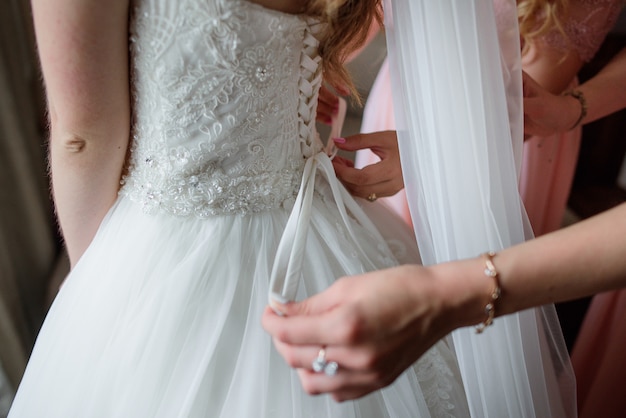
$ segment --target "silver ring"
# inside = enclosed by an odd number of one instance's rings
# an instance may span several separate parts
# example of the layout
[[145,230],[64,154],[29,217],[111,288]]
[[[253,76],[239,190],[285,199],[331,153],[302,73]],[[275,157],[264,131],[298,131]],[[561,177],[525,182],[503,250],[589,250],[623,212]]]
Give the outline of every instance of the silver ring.
[[326,359],[326,351],[323,346],[318,353],[317,357],[313,360],[311,365],[314,372],[319,373],[324,372],[328,376],[333,376],[337,373],[339,366],[337,362],[332,361],[328,362]]

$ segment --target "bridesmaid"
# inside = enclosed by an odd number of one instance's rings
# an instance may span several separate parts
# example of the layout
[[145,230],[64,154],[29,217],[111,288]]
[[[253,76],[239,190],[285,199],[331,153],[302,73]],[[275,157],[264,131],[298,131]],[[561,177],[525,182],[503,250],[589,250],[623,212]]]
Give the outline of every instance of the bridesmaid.
[[[626,409],[626,399],[624,395],[623,372],[626,368],[626,358],[623,353],[626,349],[626,329],[623,324],[626,317],[626,289],[600,294],[594,297],[585,318],[572,352],[572,363],[576,374],[579,412],[581,418],[592,417],[615,418],[623,416]],[[598,74],[577,88],[586,99],[587,111],[581,123],[587,123],[626,107],[626,48],[623,48]],[[544,124],[526,125],[526,130],[535,133],[556,132],[564,130],[570,121],[578,117],[579,110],[565,97],[547,95],[534,85],[532,80],[525,80],[526,94],[534,94],[538,91],[537,100],[525,99],[525,113],[532,118],[536,115],[543,116]]]
[[[572,91],[577,84],[576,75],[582,65],[592,58],[615,21],[623,4],[623,0],[519,0],[517,4],[523,45],[522,53],[524,70],[550,92],[558,94]],[[559,228],[564,214],[578,156],[581,136],[580,121],[575,121],[566,131],[547,136],[532,136],[525,142],[520,184],[520,192],[535,235],[539,236]],[[388,64],[385,60],[375,82],[364,110],[362,132],[367,133],[395,129]],[[393,196],[381,199],[411,224],[405,195],[402,191]],[[369,150],[359,150],[354,165],[361,168],[379,161],[379,156]],[[505,0],[493,0],[497,15],[511,3]],[[353,150],[354,146],[338,143],[338,147]],[[371,196],[362,191],[362,197]],[[374,197],[385,197],[384,193]]]

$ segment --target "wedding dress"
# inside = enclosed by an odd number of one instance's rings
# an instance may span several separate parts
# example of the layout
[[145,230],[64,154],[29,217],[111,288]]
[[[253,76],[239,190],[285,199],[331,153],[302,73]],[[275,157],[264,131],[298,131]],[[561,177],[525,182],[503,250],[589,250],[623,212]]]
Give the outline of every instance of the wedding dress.
[[[308,396],[302,389],[296,372],[288,367],[259,323],[269,295],[285,270],[298,280],[277,291],[285,297],[301,299],[325,289],[338,277],[420,260],[413,235],[406,234],[404,224],[379,205],[351,198],[336,178],[315,129],[315,115],[321,75],[314,20],[274,11],[243,0],[135,0],[129,35],[132,72],[133,123],[130,162],[118,199],[104,219],[92,243],[67,278],[45,320],[9,417],[286,417],[464,417],[469,415],[454,351],[444,339],[387,388],[354,402],[335,403],[329,396]],[[297,233],[283,237],[289,221]]]

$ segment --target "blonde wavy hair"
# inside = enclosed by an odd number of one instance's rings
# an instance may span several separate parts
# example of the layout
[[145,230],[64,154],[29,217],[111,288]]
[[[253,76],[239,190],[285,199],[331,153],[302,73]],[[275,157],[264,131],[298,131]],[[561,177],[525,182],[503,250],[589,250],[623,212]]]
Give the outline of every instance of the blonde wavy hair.
[[306,14],[317,17],[324,24],[323,29],[318,36],[320,40],[319,52],[322,58],[324,75],[326,81],[333,86],[345,85],[356,99],[360,102],[359,96],[348,72],[344,65],[349,54],[362,46],[366,39],[370,27],[375,21],[382,26],[382,9],[381,0],[308,0],[306,7]]
[[[323,69],[326,81],[333,86],[345,85],[359,102],[358,94],[344,63],[347,57],[364,43],[371,25],[376,21],[382,28],[382,7],[381,0],[308,0],[305,7],[305,12],[309,15],[316,17],[324,24],[324,28],[318,36],[320,40],[319,52],[323,60]],[[526,52],[531,44],[554,29],[565,35],[562,22],[569,11],[569,0],[517,0],[517,7],[520,33],[523,44],[522,55]]]
[[523,47],[522,54],[528,51],[533,42],[555,29],[565,35],[565,33],[561,22],[567,15],[569,11],[569,0],[517,0],[517,6],[520,34],[522,39]]

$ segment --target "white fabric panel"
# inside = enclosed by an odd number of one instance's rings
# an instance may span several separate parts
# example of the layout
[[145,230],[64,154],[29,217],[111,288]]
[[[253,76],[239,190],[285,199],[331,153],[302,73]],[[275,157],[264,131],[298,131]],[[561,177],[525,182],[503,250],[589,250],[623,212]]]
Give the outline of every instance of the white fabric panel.
[[[385,13],[396,116],[406,190],[423,261],[427,264],[472,257],[488,250],[498,250],[520,242],[531,236],[517,188],[522,142],[521,64],[515,2],[510,0],[510,13],[498,34],[492,0],[386,0]],[[495,324],[479,336],[470,328],[454,331],[453,337],[473,417],[570,417],[576,415],[573,374],[553,307],[551,306],[496,319]]]

